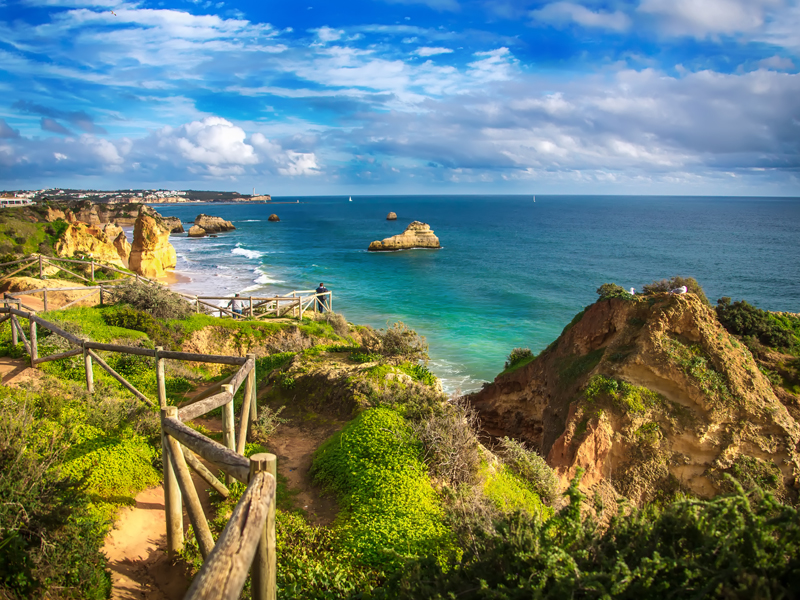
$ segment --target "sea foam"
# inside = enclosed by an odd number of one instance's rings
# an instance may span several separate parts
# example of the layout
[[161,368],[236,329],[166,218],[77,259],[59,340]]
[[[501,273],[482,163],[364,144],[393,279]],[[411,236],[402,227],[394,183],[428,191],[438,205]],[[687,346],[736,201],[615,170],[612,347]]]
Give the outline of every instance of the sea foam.
[[241,247],[237,245],[237,247],[233,248],[231,251],[232,254],[241,255],[249,259],[257,259],[261,257],[264,253],[259,251],[246,249]]

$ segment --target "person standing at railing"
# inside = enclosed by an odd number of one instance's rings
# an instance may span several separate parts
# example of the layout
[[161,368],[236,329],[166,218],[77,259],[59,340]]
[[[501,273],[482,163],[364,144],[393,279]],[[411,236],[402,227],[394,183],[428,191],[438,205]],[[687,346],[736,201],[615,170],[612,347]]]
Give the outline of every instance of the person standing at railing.
[[239,298],[240,294],[236,293],[233,299],[228,303],[228,307],[230,307],[232,311],[236,316],[233,318],[241,318],[242,312],[242,302]]
[[321,282],[316,290],[317,298],[316,297],[317,307],[320,312],[324,313],[326,308],[326,298],[320,295],[330,292],[324,287],[324,283]]

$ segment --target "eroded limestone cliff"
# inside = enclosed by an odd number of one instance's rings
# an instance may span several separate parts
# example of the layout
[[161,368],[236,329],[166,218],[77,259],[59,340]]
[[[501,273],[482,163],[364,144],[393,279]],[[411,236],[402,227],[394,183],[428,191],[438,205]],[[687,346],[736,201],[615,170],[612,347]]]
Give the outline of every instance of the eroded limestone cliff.
[[565,483],[580,469],[586,470],[580,487],[602,497],[626,497],[639,505],[682,490],[706,498],[730,488],[724,473],[774,489],[778,495],[795,495],[798,484],[800,428],[759,370],[750,352],[720,325],[713,310],[693,295],[660,294],[644,298],[600,300],[574,319],[555,342],[529,364],[496,378],[495,382],[470,397],[488,434],[523,439],[538,448]]
[[130,249],[129,268],[139,274],[151,278],[156,278],[164,275],[167,270],[175,267],[177,260],[176,251],[169,241],[170,233],[170,228],[156,212],[147,206],[142,206],[134,226],[134,239]]

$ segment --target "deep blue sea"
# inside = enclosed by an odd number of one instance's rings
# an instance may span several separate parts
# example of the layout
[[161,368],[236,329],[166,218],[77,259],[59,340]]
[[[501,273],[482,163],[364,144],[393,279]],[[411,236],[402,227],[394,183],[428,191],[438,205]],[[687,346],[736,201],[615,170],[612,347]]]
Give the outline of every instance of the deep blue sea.
[[[304,197],[273,198],[273,204],[201,204],[156,206],[158,212],[190,223],[202,212],[233,221],[237,229],[214,238],[192,239],[174,234],[171,239],[178,253],[177,270],[192,279],[175,287],[203,295],[267,295],[315,287],[322,281],[334,294],[334,311],[343,313],[349,321],[379,328],[400,320],[424,335],[430,345],[431,367],[449,390],[472,391],[501,371],[505,358],[514,347],[527,347],[536,353],[554,340],[575,314],[597,298],[595,291],[603,282],[614,282],[628,289],[675,275],[692,276],[700,282],[712,302],[723,295],[746,300],[764,309],[800,312],[800,199],[780,198],[620,196],[525,196],[390,196]],[[443,245],[441,250],[417,250],[389,253],[367,253],[369,242],[401,233],[413,219],[429,223]],[[266,221],[271,212],[281,217],[278,224]],[[397,213],[398,221],[384,220],[389,210]]]

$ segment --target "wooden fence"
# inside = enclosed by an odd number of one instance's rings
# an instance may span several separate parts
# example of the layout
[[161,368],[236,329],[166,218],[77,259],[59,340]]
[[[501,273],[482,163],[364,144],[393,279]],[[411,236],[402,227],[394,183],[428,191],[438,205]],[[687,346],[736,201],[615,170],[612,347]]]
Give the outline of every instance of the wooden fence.
[[[161,409],[161,433],[168,551],[173,556],[183,548],[183,509],[184,503],[205,563],[184,598],[189,600],[217,598],[236,600],[241,592],[248,572],[252,565],[253,598],[257,600],[276,600],[275,494],[276,488],[276,457],[271,454],[258,454],[248,459],[243,456],[249,425],[257,419],[256,362],[254,353],[243,357],[166,351],[161,347],[151,349],[101,343],[84,340],[29,312],[3,305],[0,309],[0,323],[10,321],[14,345],[21,339],[33,368],[45,362],[83,355],[87,390],[94,394],[93,364],[97,364],[141,401]],[[167,405],[165,368],[166,359],[231,365],[240,367],[235,373],[177,407]],[[215,544],[190,473],[190,468],[225,498],[229,495],[228,485],[235,479],[247,485],[246,491],[238,502],[228,523]],[[156,371],[157,400],[150,399],[111,367],[96,352],[115,352],[152,357]],[[185,422],[222,407],[223,444],[218,443],[188,427]],[[39,357],[38,326],[62,337],[76,348],[46,357]],[[245,387],[237,435],[234,411],[234,396],[243,383]],[[226,475],[224,484],[199,460],[198,456],[220,469]],[[27,337],[20,319],[28,320]]]
[[[232,301],[230,297],[192,295],[180,292],[175,292],[194,305],[196,313],[206,312],[212,315],[218,311],[220,318],[226,315],[235,318],[249,316],[258,319],[269,317],[284,317],[290,314],[300,321],[308,310],[317,313],[325,310],[332,311],[332,292],[317,294],[315,290],[293,291],[286,296],[260,297],[238,297],[243,306],[242,315],[233,312],[230,308],[212,304],[208,301]],[[99,269],[104,269],[153,285],[161,285],[159,282],[94,261],[44,257],[40,255],[33,255],[23,259],[0,264],[0,268],[25,263],[24,265],[10,273],[0,276],[1,281],[38,264],[39,279],[44,279],[44,265],[53,266],[88,283],[96,283],[95,272]],[[49,308],[48,293],[72,291],[87,291],[88,293],[58,308],[67,308],[98,294],[100,305],[104,302],[104,294],[113,293],[113,287],[119,284],[122,280],[102,281],[94,286],[55,288],[41,288],[5,294],[4,299],[13,299],[23,296],[31,296],[42,294],[44,312]],[[55,261],[88,265],[90,270],[89,278],[85,277],[53,262]],[[36,313],[32,307],[18,303],[18,307]]]

